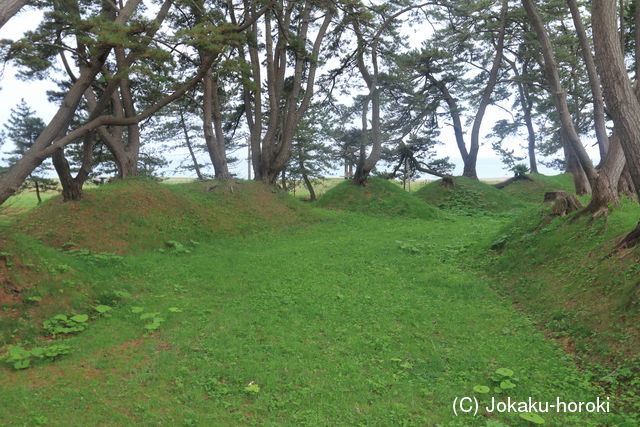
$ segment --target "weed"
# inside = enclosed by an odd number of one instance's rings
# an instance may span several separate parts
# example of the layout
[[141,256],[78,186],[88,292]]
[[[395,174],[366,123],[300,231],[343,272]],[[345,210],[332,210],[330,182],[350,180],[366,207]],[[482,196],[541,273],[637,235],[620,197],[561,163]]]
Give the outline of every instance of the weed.
[[48,333],[48,334],[54,338],[61,334],[71,334],[80,332],[86,329],[87,327],[88,316],[83,314],[79,315],[72,315],[58,314],[43,322],[43,327]]
[[63,355],[69,354],[71,347],[68,345],[60,343],[56,343],[45,347],[36,347],[28,350],[20,346],[8,346],[7,354],[3,357],[3,361],[11,366],[16,370],[26,369],[30,366],[33,359],[43,359],[54,360]]

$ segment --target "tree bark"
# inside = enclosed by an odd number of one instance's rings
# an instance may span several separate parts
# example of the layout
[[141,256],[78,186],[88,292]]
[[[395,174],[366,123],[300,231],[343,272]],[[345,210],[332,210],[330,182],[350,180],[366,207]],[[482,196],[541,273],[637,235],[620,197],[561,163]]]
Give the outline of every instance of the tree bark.
[[19,10],[29,2],[29,0],[5,0],[0,3],[0,28],[4,26]]
[[604,102],[600,79],[597,72],[595,62],[587,36],[577,4],[576,0],[567,0],[574,24],[577,33],[581,51],[587,72],[593,100],[595,132],[600,154],[601,164],[603,164],[605,160],[609,146],[609,140],[606,128],[606,123],[604,107]]
[[64,149],[62,148],[56,150],[51,157],[62,186],[62,194],[64,202],[81,200],[83,196],[83,186],[89,177],[92,169],[94,140],[88,135],[83,144],[81,166],[75,177],[72,175],[70,166],[64,154]]
[[205,140],[214,169],[216,179],[223,181],[230,181],[232,178],[227,166],[225,141],[222,129],[222,119],[220,102],[219,98],[217,76],[214,78],[209,71],[203,79],[203,85],[204,89],[203,98],[203,125]]
[[477,158],[479,149],[479,135],[481,126],[486,110],[491,100],[492,94],[498,79],[498,74],[501,66],[506,28],[506,19],[508,7],[508,0],[503,0],[500,16],[501,26],[498,35],[496,47],[496,52],[489,75],[487,83],[483,91],[473,124],[471,134],[470,148],[467,158],[464,162],[463,176],[478,180],[476,169]]
[[[138,163],[141,143],[140,140],[140,130],[138,121],[127,125],[127,145],[121,143],[123,150],[120,150],[116,158],[119,164],[119,179],[138,176]],[[120,78],[120,90],[121,100],[124,112],[124,117],[129,118],[136,117],[137,114],[135,108],[133,95],[131,91],[130,82],[128,77],[126,56],[123,48],[117,48],[115,49],[118,72],[125,75]]]
[[560,119],[562,130],[566,139],[583,169],[590,183],[594,180],[596,173],[595,168],[581,142],[572,119],[568,106],[565,89],[561,86],[557,63],[554,54],[552,45],[546,30],[532,0],[521,0],[526,11],[529,21],[535,32],[541,47],[544,63],[545,75],[550,88],[552,98]]
[[527,129],[528,141],[527,147],[531,173],[538,173],[536,154],[536,136],[532,116],[533,104],[531,100],[530,92],[520,78],[528,73],[528,61],[523,61],[523,72],[520,73],[515,62],[505,58],[506,62],[508,62],[517,80],[518,93],[523,114],[523,118]]
[[637,201],[638,199],[637,193],[634,185],[631,179],[627,166],[625,165],[618,184],[618,191],[619,193]]
[[34,182],[36,193],[38,204],[42,204],[42,200],[40,192],[39,184],[38,180],[31,177],[31,178]]
[[181,108],[179,112],[180,118],[180,123],[185,139],[185,143],[187,147],[198,179],[202,180],[204,179],[199,165],[192,146],[191,141],[186,123],[184,116],[184,113]]
[[300,156],[299,159],[299,164],[301,172],[302,177],[306,187],[309,192],[310,196],[310,201],[312,202],[316,200],[316,194],[314,190],[313,186],[306,172],[305,166],[304,165],[304,161],[302,156]]
[[[257,24],[253,24],[247,49],[250,56],[247,61],[244,46],[239,47],[240,60],[245,62],[249,71],[245,73],[243,84],[243,95],[246,119],[250,134],[255,179],[271,185],[275,184],[280,172],[285,168],[290,157],[294,134],[299,121],[309,107],[313,93],[320,50],[325,36],[334,14],[333,8],[324,9],[324,17],[312,16],[313,8],[323,5],[307,0],[300,2],[280,0],[270,4],[263,21],[264,29],[260,31]],[[291,46],[291,37],[301,41],[311,41],[312,47],[311,52],[307,52],[304,48]],[[316,38],[309,40],[309,28],[311,23],[321,19],[319,30],[312,32]],[[255,13],[255,4],[249,0],[244,0],[245,9],[252,18]],[[266,86],[268,112],[264,112],[262,85]],[[237,22],[233,6],[230,5],[231,23]],[[260,44],[265,48],[264,61],[258,51]],[[258,40],[258,34],[264,34],[264,40]],[[266,73],[266,77],[262,75],[263,63]],[[293,19],[297,22],[294,29]]]
[[618,136],[614,134],[609,140],[610,142],[609,150],[607,154],[603,165],[599,169],[598,173],[592,187],[592,197],[589,205],[585,208],[584,213],[592,213],[600,211],[608,215],[608,204],[619,205],[618,187],[618,183],[625,165],[624,152],[623,154]]
[[575,155],[572,148],[568,143],[561,130],[561,138],[565,157],[566,167],[566,171],[572,175],[576,194],[579,195],[591,194],[591,186],[583,169]]
[[592,13],[594,40],[598,70],[602,79],[605,99],[609,110],[620,136],[620,141],[629,172],[636,190],[640,192],[640,104],[633,89],[627,73],[620,44],[617,35],[615,2],[608,0],[592,0]]

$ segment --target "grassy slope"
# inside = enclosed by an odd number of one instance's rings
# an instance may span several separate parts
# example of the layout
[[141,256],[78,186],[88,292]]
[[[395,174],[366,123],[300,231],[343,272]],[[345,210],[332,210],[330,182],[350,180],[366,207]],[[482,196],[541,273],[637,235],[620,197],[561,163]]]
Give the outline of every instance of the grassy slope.
[[415,195],[429,204],[435,206],[454,212],[465,214],[477,214],[483,212],[487,212],[491,213],[508,211],[513,209],[522,207],[523,203],[517,199],[512,197],[504,192],[495,188],[488,184],[470,179],[465,177],[454,177],[454,188],[449,188],[443,187],[440,180],[432,182],[424,186],[414,193]]
[[[457,264],[468,255],[474,242],[485,239],[497,224],[490,218],[457,221],[457,233],[451,234],[451,223],[341,214],[335,213],[335,221],[281,233],[262,233],[255,236],[224,238],[202,245],[178,257],[151,251],[127,256],[121,269],[91,266],[97,275],[108,272],[134,294],[134,299],[118,302],[112,316],[92,322],[88,330],[67,340],[73,347],[73,353],[55,363],[16,372],[3,371],[0,380],[0,418],[19,424],[45,420],[53,425],[212,424],[299,425],[409,424],[432,425],[454,421],[468,425],[485,425],[485,416],[455,418],[450,408],[454,397],[472,394],[473,385],[490,383],[488,378],[499,366],[513,369],[519,378],[518,386],[508,394],[515,398],[535,397],[541,399],[592,400],[596,395],[558,348],[543,339],[528,320],[500,298],[471,270],[461,270]],[[142,307],[146,313],[159,312],[165,320],[158,332],[145,336],[140,313],[132,313],[132,307]],[[548,414],[547,422],[562,425],[604,421],[606,417]],[[518,415],[493,415],[490,419],[518,425]]]
[[[0,318],[0,345],[35,336],[42,322],[62,310],[72,311],[86,308],[87,304],[100,302],[116,289],[127,289],[128,284],[114,283],[110,275],[96,276],[92,269],[82,268],[84,260],[118,269],[117,257],[102,256],[103,251],[121,254],[161,248],[170,240],[190,247],[196,242],[234,235],[245,235],[267,230],[280,230],[288,227],[304,225],[318,220],[320,216],[310,211],[309,207],[287,195],[273,190],[255,182],[239,183],[232,194],[221,186],[209,191],[210,183],[195,183],[164,185],[145,180],[129,180],[86,190],[84,200],[78,203],[61,203],[59,196],[47,201],[38,208],[23,215],[0,231],[0,305],[4,313]],[[72,243],[73,247],[92,251],[89,255],[69,257],[62,253],[63,245]],[[33,297],[43,298],[39,304],[26,302]]]
[[[50,246],[59,247],[71,241],[78,246],[96,251],[109,251],[119,253],[156,248],[173,239],[187,240],[250,232],[305,223],[310,216],[308,208],[289,197],[255,182],[240,182],[232,193],[222,185],[210,190],[211,183],[191,183],[175,185],[163,185],[147,180],[140,179],[108,184],[89,191],[80,203],[63,203],[59,197],[46,201],[40,208],[25,215],[11,227],[41,239]],[[62,219],[54,224],[52,218]]]
[[318,202],[318,206],[332,209],[386,216],[396,216],[412,218],[432,219],[438,216],[437,210],[425,204],[411,194],[403,190],[397,185],[384,179],[372,178],[366,187],[353,185],[351,181],[345,181],[330,189]]
[[552,176],[548,176],[537,174],[530,174],[529,177],[533,181],[517,181],[509,185],[503,189],[501,191],[517,199],[528,202],[540,203],[543,199],[545,193],[551,191],[563,190],[571,193],[575,191],[573,180],[571,174],[563,174]]
[[610,392],[620,392],[628,410],[640,414],[640,395],[639,391],[640,359],[637,350],[640,346],[640,284],[640,248],[609,255],[619,238],[634,227],[640,215],[640,209],[636,203],[626,201],[622,208],[615,209],[610,217],[588,225],[586,217],[574,222],[569,218],[557,218],[546,225],[542,220],[547,211],[540,209],[520,215],[495,236],[506,241],[505,248],[491,260],[490,270],[500,279],[501,288],[516,304],[534,317],[537,323],[561,344],[566,351],[576,356],[582,366],[589,370],[595,381],[601,383]]

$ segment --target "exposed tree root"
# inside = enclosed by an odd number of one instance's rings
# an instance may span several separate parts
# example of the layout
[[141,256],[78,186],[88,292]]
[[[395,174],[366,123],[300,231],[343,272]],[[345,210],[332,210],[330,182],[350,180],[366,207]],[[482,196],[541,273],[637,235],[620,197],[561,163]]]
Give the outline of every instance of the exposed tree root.
[[239,183],[232,179],[231,179],[223,181],[219,181],[213,184],[208,186],[206,189],[208,191],[212,191],[220,187],[232,194],[235,193],[236,187]]
[[640,241],[640,221],[635,229],[626,235],[623,239],[614,249],[614,251],[631,248],[635,247]]
[[507,180],[493,185],[493,187],[497,188],[498,189],[502,189],[511,184],[518,181],[533,181],[532,179],[525,175],[518,175]]

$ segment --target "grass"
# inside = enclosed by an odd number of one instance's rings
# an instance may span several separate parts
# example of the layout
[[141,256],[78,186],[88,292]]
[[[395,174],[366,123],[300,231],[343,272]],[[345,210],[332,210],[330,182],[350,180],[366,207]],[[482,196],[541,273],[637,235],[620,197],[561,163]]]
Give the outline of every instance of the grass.
[[[252,233],[278,226],[282,227],[305,223],[312,217],[307,207],[281,192],[277,192],[257,182],[238,182],[233,192],[225,186],[199,182],[182,184],[164,185],[146,179],[134,179],[104,185],[87,192],[82,203],[62,203],[60,198],[49,200],[38,209],[20,218],[12,227],[24,233],[38,237],[51,246],[58,248],[67,243],[71,242],[80,247],[97,251],[110,251],[118,253],[152,249],[162,246],[167,240],[212,238],[222,235]],[[51,218],[60,218],[55,227],[51,226]]]
[[[476,396],[484,405],[491,398],[584,401],[611,396],[614,414],[541,414],[549,425],[636,425],[639,412],[632,407],[634,386],[616,374],[618,391],[598,379],[592,366],[579,370],[561,341],[550,340],[542,333],[554,330],[540,319],[554,319],[549,312],[524,314],[546,304],[536,299],[546,279],[548,291],[556,283],[588,290],[601,276],[581,286],[584,275],[595,272],[588,257],[637,217],[638,208],[630,204],[587,234],[559,219],[538,231],[541,212],[513,219],[519,210],[475,216],[431,214],[435,209],[390,183],[375,180],[365,189],[340,184],[324,197],[350,212],[314,208],[256,184],[239,184],[234,194],[199,183],[159,186],[133,180],[90,191],[89,198],[69,211],[52,200],[37,210],[49,215],[71,215],[73,222],[61,228],[69,230],[85,222],[96,226],[94,236],[83,243],[112,239],[109,229],[96,224],[94,212],[102,212],[104,221],[136,222],[138,228],[128,230],[130,243],[122,258],[88,251],[77,241],[71,252],[13,226],[0,249],[11,254],[0,259],[0,280],[20,290],[21,301],[10,304],[3,300],[0,324],[4,342],[31,348],[51,344],[42,327],[43,321],[57,314],[86,314],[91,317],[86,331],[54,340],[70,345],[71,353],[53,362],[36,360],[28,370],[0,369],[0,419],[12,425],[154,425],[526,425],[517,414],[502,413],[454,416],[451,406],[455,397]],[[497,385],[491,379],[497,368],[513,369],[515,388],[478,395],[473,387]],[[144,221],[137,222],[127,204],[119,198],[146,208]],[[582,329],[572,327],[571,305],[562,320],[568,336]],[[569,238],[569,254],[585,264],[560,258],[565,239]],[[506,246],[499,254],[488,250],[495,238],[503,238]],[[508,287],[520,273],[527,281],[514,293]],[[39,214],[36,210],[20,220],[34,225]],[[536,277],[548,264],[556,275]],[[113,307],[106,315],[97,313],[98,304]],[[568,293],[595,306],[602,302]],[[167,237],[173,240],[168,246],[158,244]]]
[[486,183],[477,181],[464,177],[453,177],[454,186],[451,188],[443,186],[441,180],[430,183],[415,192],[415,195],[429,204],[453,212],[468,215],[475,215],[487,213],[505,212],[516,208],[520,208],[524,206],[522,202],[500,190]]
[[377,178],[371,178],[367,186],[363,187],[354,185],[351,181],[345,181],[332,188],[318,202],[318,206],[352,212],[366,213],[370,215],[397,216],[412,218],[432,219],[439,215],[438,211],[402,189],[396,184],[389,181]]
[[[25,190],[9,198],[0,208],[0,226],[9,224],[21,214],[26,212],[38,206],[37,196],[36,195],[35,190]],[[41,193],[42,200],[45,201],[59,194],[58,192],[50,191]]]
[[[336,214],[334,221],[284,233],[266,233],[207,242],[178,257],[155,251],[128,256],[112,279],[128,289],[136,297],[115,304],[111,317],[95,320],[85,332],[66,340],[73,348],[72,354],[56,362],[17,372],[4,372],[0,394],[3,402],[0,417],[15,424],[31,423],[43,416],[49,424],[239,424],[431,424],[452,421],[451,404],[454,397],[472,394],[472,386],[489,383],[489,377],[498,367],[512,368],[520,379],[511,397],[551,399],[557,395],[569,400],[594,400],[596,393],[556,346],[550,343],[504,299],[496,297],[488,282],[458,267],[459,257],[465,258],[475,241],[484,239],[494,225],[491,220],[460,222],[458,238],[451,236],[449,223]],[[159,313],[165,319],[159,331],[146,335],[140,313],[132,313],[132,307],[142,307],[144,313]],[[548,415],[547,422],[558,424],[585,421],[577,415]],[[506,423],[519,422],[516,414],[491,417]],[[464,417],[464,424],[484,424],[484,418]],[[95,271],[113,274],[113,269],[90,267]]]
[[620,392],[622,404],[631,412],[640,414],[640,359],[636,351],[640,346],[640,330],[636,327],[640,320],[640,249],[628,250],[619,253],[611,251],[619,238],[634,227],[640,216],[640,209],[636,203],[626,200],[621,208],[614,209],[611,216],[590,223],[588,219],[557,218],[549,222],[541,220],[545,212],[518,216],[495,236],[504,242],[504,249],[492,260],[490,270],[499,280],[498,289],[534,318],[536,322],[589,372],[593,379],[611,392]]
[[575,191],[572,175],[568,174],[563,174],[552,176],[547,176],[539,174],[531,174],[527,176],[532,179],[529,181],[517,181],[509,185],[503,189],[501,191],[515,198],[526,202],[539,203],[542,201],[546,192],[559,190],[571,193]]

